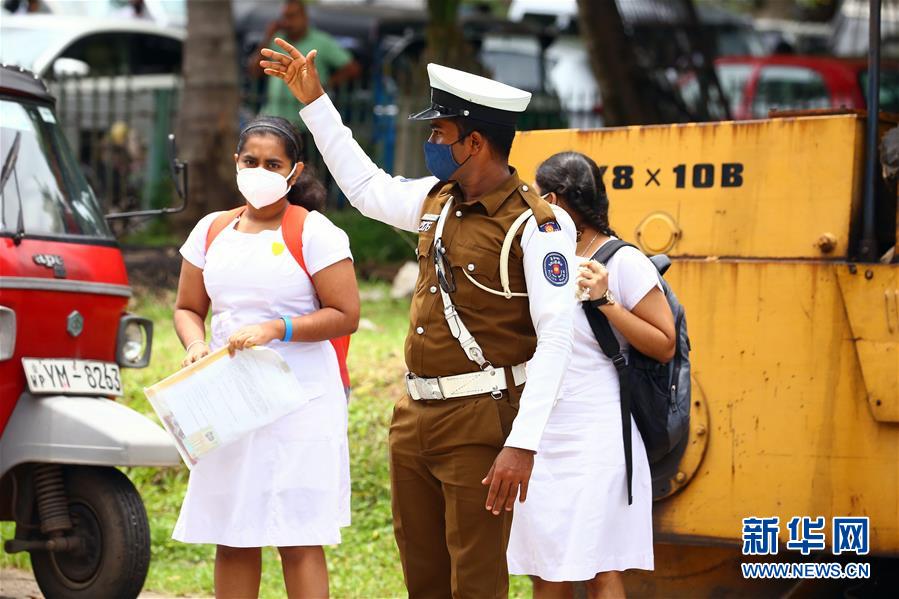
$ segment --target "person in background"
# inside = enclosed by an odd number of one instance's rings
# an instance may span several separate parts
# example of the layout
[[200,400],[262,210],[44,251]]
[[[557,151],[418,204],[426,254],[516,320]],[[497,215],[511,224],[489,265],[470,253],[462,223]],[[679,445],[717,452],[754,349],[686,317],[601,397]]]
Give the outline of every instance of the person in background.
[[115,18],[133,19],[140,20],[153,20],[152,16],[149,12],[143,0],[128,0],[124,5],[112,12],[111,16]]
[[3,4],[3,8],[13,14],[34,14],[47,11],[42,8],[40,0],[6,0]]
[[[572,581],[585,581],[589,599],[624,597],[621,571],[633,568],[651,570],[654,566],[652,530],[652,495],[650,470],[641,435],[632,420],[633,504],[629,505],[621,419],[619,378],[615,367],[598,346],[583,309],[575,309],[572,358],[564,377],[559,400],[550,415],[536,456],[527,502],[516,506],[508,552],[510,573],[532,575],[535,599],[572,597]],[[603,266],[590,259],[603,244],[615,238],[608,219],[609,203],[598,166],[581,153],[565,152],[551,156],[537,168],[536,181],[539,191],[551,204],[563,207],[573,220],[578,233],[577,254],[582,260],[578,285],[589,294],[590,308],[604,312],[624,352],[631,346],[662,363],[671,360],[675,350],[674,319],[651,261],[634,247],[623,247]]]
[[[361,73],[361,68],[350,53],[346,50],[330,35],[311,26],[305,4],[302,0],[286,0],[283,6],[281,17],[270,24],[264,35],[262,44],[249,57],[247,67],[249,76],[254,80],[263,76],[263,69],[259,64],[259,55],[263,48],[279,49],[274,42],[274,37],[281,37],[305,54],[313,49],[317,50],[316,65],[321,83],[326,88],[332,89],[358,77]],[[295,123],[299,121],[296,108],[296,101],[288,89],[276,78],[267,78],[266,101],[259,114],[279,116]]]
[[[213,213],[200,220],[181,249],[183,259],[174,314],[175,329],[187,352],[182,365],[191,364],[216,349],[227,347],[231,353],[255,346],[266,346],[280,353],[301,385],[319,392],[319,396],[268,425],[208,455],[194,467],[172,538],[183,542],[217,544],[215,567],[215,596],[245,599],[258,596],[261,573],[261,546],[278,546],[288,597],[327,597],[330,588],[323,546],[337,544],[341,539],[340,528],[350,524],[350,495],[345,366],[334,340],[355,331],[359,318],[359,295],[347,236],[318,211],[325,202],[324,188],[305,172],[299,133],[288,121],[275,117],[264,117],[251,122],[240,135],[235,156],[237,187],[247,201],[234,210]],[[211,307],[211,343],[207,346],[205,318]]]

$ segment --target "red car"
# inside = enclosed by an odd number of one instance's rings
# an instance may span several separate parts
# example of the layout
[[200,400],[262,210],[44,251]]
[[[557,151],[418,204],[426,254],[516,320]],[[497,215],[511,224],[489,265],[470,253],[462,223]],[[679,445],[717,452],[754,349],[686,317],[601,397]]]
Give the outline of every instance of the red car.
[[46,597],[88,598],[101,597],[131,598],[139,595],[150,561],[150,531],[143,504],[133,484],[117,466],[173,466],[181,461],[169,438],[155,422],[112,399],[124,394],[120,368],[142,368],[150,361],[152,322],[126,312],[131,293],[122,254],[64,136],[54,109],[55,100],[35,73],[0,65],[0,273],[0,521],[16,522],[14,537],[3,544],[7,552],[29,551],[35,578]]
[[[863,59],[841,59],[825,57],[789,55],[775,55],[763,57],[727,57],[716,59],[716,70],[729,104],[732,118],[739,120],[768,117],[769,110],[837,108],[864,109],[866,105],[867,81],[867,62]],[[880,87],[880,110],[899,113],[899,64],[890,61],[882,63]],[[681,85],[684,100],[689,104],[699,100],[699,87],[694,77]],[[715,114],[722,119],[724,114]]]

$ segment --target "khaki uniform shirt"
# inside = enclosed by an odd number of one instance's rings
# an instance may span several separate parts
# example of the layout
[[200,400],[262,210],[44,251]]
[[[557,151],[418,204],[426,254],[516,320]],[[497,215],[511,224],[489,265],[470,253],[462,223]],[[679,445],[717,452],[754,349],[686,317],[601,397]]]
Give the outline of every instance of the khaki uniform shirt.
[[[485,357],[496,367],[510,367],[527,361],[527,379],[519,401],[519,411],[505,445],[536,450],[570,358],[575,290],[573,268],[577,268],[574,225],[567,213],[540,200],[535,191],[512,170],[509,179],[477,201],[468,203],[455,183],[441,183],[434,177],[412,180],[391,176],[374,165],[354,140],[326,94],[299,111],[333,177],[351,203],[365,215],[419,235],[417,250],[419,276],[413,297],[405,351],[407,367],[416,375],[430,378],[478,371],[477,364],[469,360],[446,324],[434,261],[434,236],[441,207],[453,196],[454,204],[444,226],[443,241],[456,289],[450,295],[464,324],[483,349]],[[507,299],[480,289],[469,278],[486,287],[500,291],[499,258],[501,245],[512,222],[531,206],[535,213],[516,234],[509,260],[510,291],[528,293],[528,297]]]
[[[438,184],[424,200],[417,250],[419,276],[412,300],[410,326],[405,346],[406,365],[416,376],[435,377],[478,371],[477,364],[468,359],[446,325],[443,302],[437,288],[439,284],[434,261],[434,240],[437,216],[450,197],[455,199],[443,231],[443,240],[456,289],[451,295],[461,319],[482,348],[485,356],[495,368],[525,363],[535,352],[537,340],[526,297],[505,298],[482,290],[472,280],[494,290],[502,290],[499,272],[501,247],[506,234],[517,217],[529,208],[528,201],[537,206],[543,223],[556,220],[548,204],[541,200],[534,189],[526,184],[513,172],[512,176],[498,188],[474,203],[461,201],[462,191],[456,184]],[[514,293],[527,291],[519,229],[509,257],[509,287]]]

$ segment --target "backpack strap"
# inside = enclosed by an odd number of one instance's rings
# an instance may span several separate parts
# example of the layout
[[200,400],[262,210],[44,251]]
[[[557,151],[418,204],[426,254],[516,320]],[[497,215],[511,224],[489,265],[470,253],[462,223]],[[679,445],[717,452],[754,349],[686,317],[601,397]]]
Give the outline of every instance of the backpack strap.
[[[627,361],[621,351],[620,345],[612,330],[611,326],[607,318],[600,310],[592,308],[585,302],[583,308],[592,331],[604,354],[613,362],[619,378],[620,392],[620,404],[622,431],[627,481],[628,505],[632,504],[632,476],[633,470],[631,412],[631,396],[630,379]],[[605,265],[620,248],[633,245],[618,239],[606,242],[594,255],[593,259]]]
[[616,252],[624,247],[635,247],[634,245],[620,239],[612,239],[601,245],[592,258],[604,265],[613,257]]
[[[303,252],[302,232],[309,211],[303,207],[289,204],[282,220],[282,234],[287,248],[295,260],[311,280],[312,278],[307,269]],[[345,389],[349,389],[350,383],[347,361],[350,342],[350,335],[329,340],[335,351],[340,371],[341,378]]]
[[232,221],[240,216],[246,210],[246,206],[241,206],[231,210],[225,211],[218,215],[212,222],[207,232],[205,244],[205,252],[207,252],[215,239]]
[[289,204],[282,220],[282,235],[288,250],[303,270],[308,275],[304,257],[302,250],[302,233],[306,218],[310,212],[306,209],[295,205]]

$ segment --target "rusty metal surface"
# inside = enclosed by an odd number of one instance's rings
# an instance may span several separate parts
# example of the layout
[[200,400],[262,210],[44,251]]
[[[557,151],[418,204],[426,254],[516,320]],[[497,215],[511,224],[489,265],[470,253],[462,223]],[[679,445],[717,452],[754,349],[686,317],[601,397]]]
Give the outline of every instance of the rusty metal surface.
[[[651,214],[659,210],[671,216],[679,233],[668,253],[673,256],[706,256],[772,258],[838,259],[847,255],[852,217],[860,202],[863,146],[863,120],[857,114],[734,122],[627,127],[588,131],[567,130],[519,132],[513,145],[510,162],[517,167],[522,178],[533,180],[538,164],[556,152],[575,150],[588,154],[605,170],[603,180],[610,194],[612,226],[625,238],[640,242],[637,228]],[[819,241],[825,233],[834,236],[834,243],[823,249]]]
[[[769,118],[805,117],[811,116],[855,115],[865,119],[867,114],[867,109],[833,108],[820,108],[818,109],[771,109],[768,114]],[[879,116],[880,125],[894,125],[899,124],[899,114],[891,112],[880,111]]]
[[856,350],[858,363],[860,364],[869,405],[874,418],[881,422],[899,423],[899,265],[871,264],[849,264],[836,269],[840,289]]
[[[741,535],[741,518],[752,516],[780,516],[782,522],[801,515],[870,516],[872,553],[899,554],[899,425],[877,421],[868,402],[863,370],[838,277],[847,265],[798,261],[770,262],[747,260],[677,260],[666,276],[688,310],[695,377],[709,405],[708,447],[697,474],[679,493],[655,505],[655,529],[663,536],[737,541]],[[885,272],[894,276],[899,266],[884,266]]]

